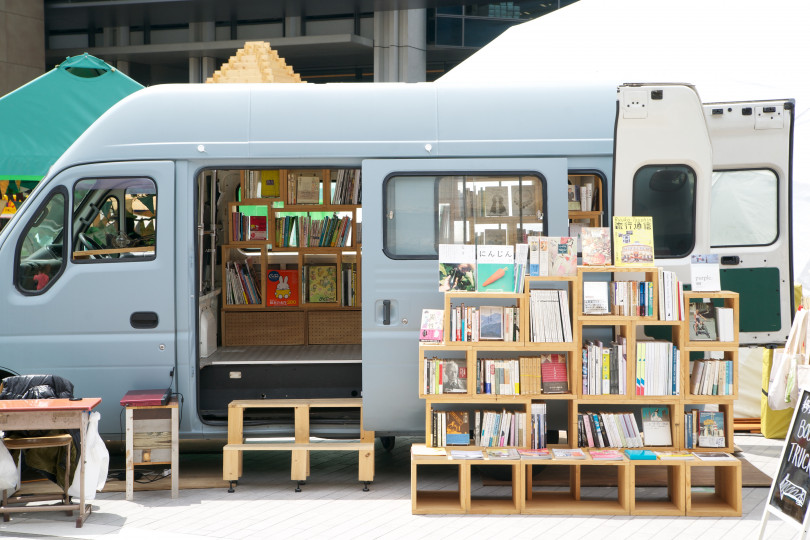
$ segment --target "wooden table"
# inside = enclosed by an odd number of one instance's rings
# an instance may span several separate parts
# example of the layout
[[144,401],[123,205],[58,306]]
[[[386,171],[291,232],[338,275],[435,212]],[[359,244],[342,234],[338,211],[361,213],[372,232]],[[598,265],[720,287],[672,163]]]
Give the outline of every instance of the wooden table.
[[84,398],[78,400],[54,399],[0,400],[0,430],[5,431],[25,430],[80,429],[80,450],[79,457],[80,491],[79,504],[61,504],[42,506],[0,507],[2,513],[11,513],[45,511],[69,511],[78,510],[79,514],[76,523],[76,527],[81,527],[92,508],[91,504],[85,504],[85,488],[86,434],[90,412],[101,402],[101,398]]
[[[359,481],[364,482],[364,491],[368,491],[368,484],[373,481],[374,471],[374,432],[362,429],[362,398],[335,398],[333,399],[286,399],[236,400],[229,403],[228,416],[228,443],[223,450],[223,479],[229,482],[229,492],[233,492],[236,484],[242,473],[242,455],[244,451],[262,450],[271,451],[291,451],[291,479],[297,482],[296,492],[301,492],[300,486],[306,481],[310,471],[309,462],[310,451],[322,451],[339,450],[358,451]],[[244,410],[251,408],[290,408],[294,410],[295,442],[246,442],[243,427]],[[310,439],[310,413],[313,408],[359,408],[361,413],[359,442],[335,440],[313,443]]]
[[171,468],[171,498],[178,498],[179,478],[178,464],[179,460],[178,437],[179,426],[178,417],[178,397],[172,397],[166,405],[144,406],[126,406],[126,500],[133,501],[134,481],[134,467],[138,465],[152,465],[169,464]]

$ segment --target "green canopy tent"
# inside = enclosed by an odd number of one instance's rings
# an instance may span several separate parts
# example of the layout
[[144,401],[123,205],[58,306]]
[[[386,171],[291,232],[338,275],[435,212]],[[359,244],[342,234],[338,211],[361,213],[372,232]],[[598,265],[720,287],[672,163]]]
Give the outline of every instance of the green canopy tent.
[[101,60],[86,53],[68,58],[51,71],[0,98],[0,198],[0,209],[7,204],[2,217],[10,217],[16,206],[47,172],[49,168],[78,137],[100,116],[114,104],[143,86]]

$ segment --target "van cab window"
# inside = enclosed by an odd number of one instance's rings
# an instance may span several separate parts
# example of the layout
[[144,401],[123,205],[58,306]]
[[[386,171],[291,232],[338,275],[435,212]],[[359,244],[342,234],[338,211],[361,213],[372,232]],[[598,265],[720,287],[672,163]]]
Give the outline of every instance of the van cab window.
[[695,224],[696,176],[693,170],[685,165],[648,165],[640,168],[633,177],[632,214],[636,216],[652,216],[653,222],[654,257],[659,258],[679,258],[690,254],[695,243]]
[[384,187],[385,208],[384,231],[384,250],[390,258],[436,259],[438,252],[438,244],[485,244],[508,245],[525,242],[528,235],[544,235],[543,210],[543,182],[538,175],[496,174],[470,175],[402,176],[389,177]]
[[45,291],[55,280],[60,273],[64,265],[63,246],[63,235],[66,213],[66,193],[57,191],[51,197],[36,213],[27,226],[18,247],[16,258],[17,262],[16,283],[19,290],[25,293],[39,293]]
[[710,238],[712,247],[765,245],[773,243],[778,238],[778,185],[776,173],[771,170],[738,170],[736,171],[715,171],[712,176],[711,207],[711,229]]
[[73,244],[72,259],[77,262],[102,261],[142,260],[154,257],[156,244],[157,195],[154,181],[148,178],[123,178],[82,179],[74,185],[73,212]]

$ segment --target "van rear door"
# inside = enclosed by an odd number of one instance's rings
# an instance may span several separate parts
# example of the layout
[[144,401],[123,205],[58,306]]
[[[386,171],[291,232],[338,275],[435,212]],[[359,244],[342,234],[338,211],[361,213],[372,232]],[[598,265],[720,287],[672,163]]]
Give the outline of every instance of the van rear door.
[[[443,296],[439,291],[439,270],[437,250],[438,243],[515,243],[515,233],[522,229],[560,236],[567,233],[567,160],[562,158],[540,159],[525,158],[459,159],[365,160],[362,164],[363,191],[362,326],[363,419],[365,428],[377,431],[379,435],[425,432],[425,406],[419,395],[418,350],[421,313],[424,308],[444,308]],[[467,384],[474,384],[474,374],[469,374]]]
[[720,254],[722,288],[739,292],[741,296],[740,341],[746,343],[784,343],[790,328],[793,313],[791,160],[794,108],[792,100],[783,100],[705,104],[703,109],[712,144],[713,171],[711,186],[710,252]]
[[119,400],[129,389],[168,388],[175,363],[176,346],[175,301],[174,166],[172,162],[122,162],[78,166],[65,170],[38,189],[25,206],[0,251],[0,282],[4,283],[1,309],[8,314],[0,330],[0,348],[3,352],[2,368],[17,374],[41,373],[62,375],[75,385],[75,396],[101,396],[101,433],[119,433]]

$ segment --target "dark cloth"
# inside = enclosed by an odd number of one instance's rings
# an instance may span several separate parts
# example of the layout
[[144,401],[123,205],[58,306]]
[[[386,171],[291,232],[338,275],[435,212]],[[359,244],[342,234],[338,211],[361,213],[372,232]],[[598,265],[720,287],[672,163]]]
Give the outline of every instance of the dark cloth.
[[[7,377],[2,380],[2,391],[0,391],[0,400],[27,399],[68,399],[73,397],[73,384],[65,378],[54,375],[24,375]],[[23,456],[23,464],[41,472],[49,479],[57,483],[60,487],[64,487],[66,452],[66,447],[26,449]],[[73,439],[70,452],[71,464],[71,479],[76,470],[79,462],[80,436],[79,429],[67,430]],[[6,438],[34,437],[64,433],[65,430],[17,430],[4,433]],[[20,451],[15,451],[11,454],[17,462],[19,458]]]

